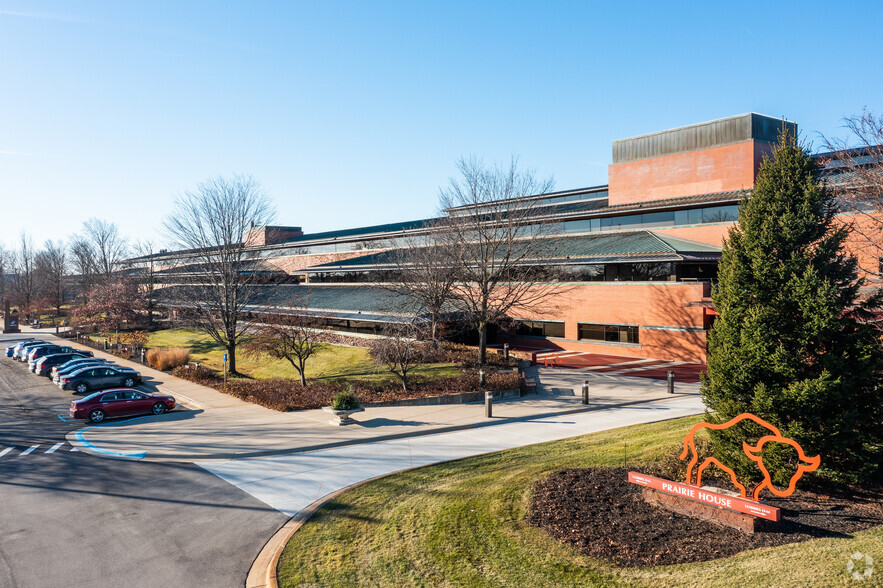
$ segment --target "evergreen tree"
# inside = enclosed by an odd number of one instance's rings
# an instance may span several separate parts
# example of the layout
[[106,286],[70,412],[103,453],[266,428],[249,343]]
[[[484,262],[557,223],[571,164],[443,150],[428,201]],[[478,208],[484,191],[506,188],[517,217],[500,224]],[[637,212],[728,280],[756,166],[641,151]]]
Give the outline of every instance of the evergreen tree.
[[[738,221],[725,240],[719,270],[719,282],[712,295],[719,315],[708,337],[708,373],[702,384],[702,397],[710,410],[709,421],[723,423],[744,412],[751,412],[778,427],[784,435],[800,443],[808,456],[822,455],[820,473],[839,479],[862,479],[874,474],[883,459],[883,397],[880,386],[881,351],[879,333],[868,321],[871,309],[880,305],[879,294],[858,300],[863,280],[858,277],[856,259],[846,256],[843,247],[849,229],[834,222],[836,202],[815,178],[815,162],[785,129],[771,158],[764,158],[751,198],[742,199]],[[715,451],[724,463],[732,464],[743,477],[756,477],[757,468],[743,455],[742,442],[768,433],[751,424],[712,434]],[[781,448],[764,457],[776,484],[786,484],[795,469],[796,455]]]

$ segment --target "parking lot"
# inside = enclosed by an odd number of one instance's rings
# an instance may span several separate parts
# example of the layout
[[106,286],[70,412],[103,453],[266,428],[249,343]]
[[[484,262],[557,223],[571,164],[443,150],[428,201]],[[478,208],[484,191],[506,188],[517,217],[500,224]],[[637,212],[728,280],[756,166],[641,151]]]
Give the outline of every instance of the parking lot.
[[[265,540],[286,520],[285,516],[219,478],[192,464],[162,464],[103,459],[75,449],[64,436],[86,425],[68,418],[70,401],[79,397],[28,371],[27,364],[0,357],[0,491],[3,497],[0,521],[5,536],[0,545],[0,587],[105,586],[242,586],[249,566]],[[14,335],[0,335],[2,348],[17,340]]]

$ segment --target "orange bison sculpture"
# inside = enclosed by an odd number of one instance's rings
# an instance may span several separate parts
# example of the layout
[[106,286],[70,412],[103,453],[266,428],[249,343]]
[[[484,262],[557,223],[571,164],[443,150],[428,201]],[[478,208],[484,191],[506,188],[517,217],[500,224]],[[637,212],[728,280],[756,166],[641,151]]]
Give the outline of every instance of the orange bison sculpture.
[[[721,430],[729,428],[745,420],[751,420],[766,429],[771,433],[761,437],[754,447],[743,441],[743,450],[747,457],[756,463],[763,477],[762,481],[754,488],[752,495],[754,500],[758,500],[760,493],[763,489],[768,489],[774,494],[781,497],[789,496],[794,492],[797,481],[807,472],[815,471],[820,466],[820,456],[808,458],[798,443],[782,435],[778,428],[750,413],[743,413],[723,424],[714,424],[706,422],[697,423],[684,438],[684,449],[679,459],[684,459],[691,455],[686,474],[686,483],[701,486],[701,477],[704,470],[712,464],[716,465],[729,475],[735,487],[739,489],[741,497],[747,498],[748,494],[746,487],[738,481],[736,473],[714,457],[706,457],[697,469],[696,465],[700,457],[695,445],[694,437],[697,432],[703,429]],[[770,473],[764,463],[761,453],[764,445],[775,442],[787,444],[796,449],[800,462],[795,473],[791,477],[788,488],[782,492],[773,486]],[[695,467],[695,484],[692,480]]]

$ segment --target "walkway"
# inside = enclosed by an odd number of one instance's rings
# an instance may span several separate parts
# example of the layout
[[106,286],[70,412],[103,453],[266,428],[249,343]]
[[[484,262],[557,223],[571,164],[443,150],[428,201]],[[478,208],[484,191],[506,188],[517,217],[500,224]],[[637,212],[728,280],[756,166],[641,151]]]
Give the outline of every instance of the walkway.
[[577,368],[596,372],[647,378],[665,380],[669,371],[673,372],[677,382],[690,383],[699,383],[701,374],[707,370],[705,364],[608,355],[577,351],[553,350],[546,350],[535,354],[535,362],[539,365],[552,365],[564,368]]
[[204,462],[199,465],[287,515],[293,516],[324,496],[362,481],[403,470],[517,447],[577,436],[634,424],[651,422],[701,413],[704,408],[700,399],[693,395],[608,410],[556,416],[436,435],[371,443],[310,453],[223,462]]
[[[537,394],[494,402],[492,419],[485,418],[483,403],[424,406],[371,407],[355,415],[356,424],[341,427],[330,423],[330,415],[320,409],[282,413],[238,400],[210,388],[186,381],[136,363],[114,358],[118,363],[134,367],[143,373],[146,388],[173,394],[188,410],[177,410],[165,415],[140,417],[88,426],[67,436],[70,443],[82,450],[106,456],[163,461],[199,461],[250,458],[324,450],[343,446],[431,435],[466,429],[483,432],[510,423],[525,427],[544,418],[575,413],[599,413],[601,419],[619,419],[613,415],[622,409],[656,405],[658,401],[671,401],[664,381],[598,372],[593,370],[532,367],[527,374],[538,381]],[[675,397],[688,399],[695,413],[703,412],[697,385],[678,383]],[[581,387],[584,380],[590,381],[590,403],[587,407],[581,403]],[[53,337],[37,330],[34,334],[46,339]],[[96,356],[113,357],[96,350]]]

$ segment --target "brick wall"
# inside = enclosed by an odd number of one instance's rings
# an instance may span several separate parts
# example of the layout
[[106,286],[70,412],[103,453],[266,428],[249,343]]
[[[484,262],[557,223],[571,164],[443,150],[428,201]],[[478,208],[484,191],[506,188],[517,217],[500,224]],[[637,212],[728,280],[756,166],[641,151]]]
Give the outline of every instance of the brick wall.
[[745,141],[739,143],[617,164],[609,165],[609,204],[613,205],[649,201],[661,199],[739,190],[751,188],[763,154],[772,152],[769,144],[755,141]]

